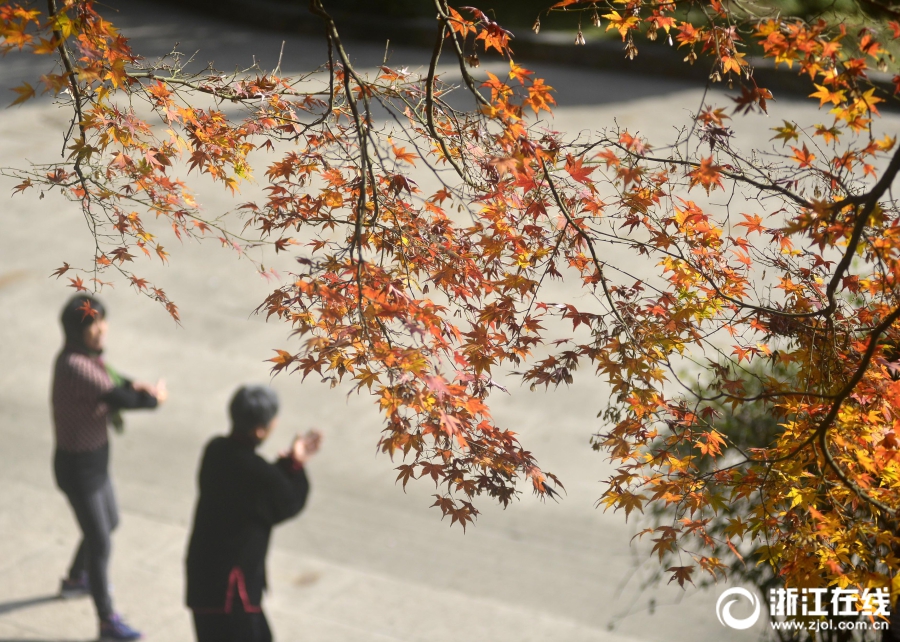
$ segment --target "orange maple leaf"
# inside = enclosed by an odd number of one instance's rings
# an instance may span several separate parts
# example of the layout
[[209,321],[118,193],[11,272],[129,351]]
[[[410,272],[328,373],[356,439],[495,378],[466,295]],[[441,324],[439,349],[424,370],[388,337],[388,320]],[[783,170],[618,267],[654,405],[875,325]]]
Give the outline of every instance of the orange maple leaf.
[[802,150],[792,146],[791,148],[794,152],[792,159],[798,161],[800,168],[810,167],[815,158],[814,154],[810,153],[805,143]]
[[688,174],[691,180],[690,185],[691,188],[699,183],[708,193],[717,187],[723,188],[721,181],[721,166],[715,165],[711,156],[702,160],[699,166]]
[[89,317],[96,319],[99,315],[99,311],[93,308],[90,301],[86,299],[81,303],[83,304],[76,309],[82,313],[82,320],[86,319]]
[[597,167],[583,167],[584,160],[582,156],[575,160],[571,155],[567,155],[565,169],[574,180],[585,185],[589,182],[589,176]]
[[740,215],[743,216],[746,222],[738,223],[734,226],[737,227],[743,226],[747,228],[747,235],[753,232],[762,233],[767,229],[761,225],[762,219],[758,214],[750,215],[743,213]]
[[69,278],[70,283],[69,287],[73,287],[79,292],[83,291],[87,291],[87,288],[84,286],[83,281],[79,275],[74,278]]

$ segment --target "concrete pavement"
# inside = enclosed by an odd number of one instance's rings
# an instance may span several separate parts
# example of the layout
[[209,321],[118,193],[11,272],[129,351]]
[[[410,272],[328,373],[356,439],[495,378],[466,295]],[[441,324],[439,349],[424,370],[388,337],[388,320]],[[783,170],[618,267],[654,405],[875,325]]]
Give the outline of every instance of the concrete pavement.
[[[269,562],[272,589],[265,601],[277,638],[282,641],[497,641],[623,642],[755,640],[762,629],[726,632],[715,618],[714,603],[720,589],[708,592],[665,586],[641,593],[640,585],[654,567],[645,549],[629,543],[638,525],[592,507],[609,467],[588,445],[606,390],[588,377],[563,390],[531,393],[507,376],[511,394],[493,398],[496,419],[518,431],[543,466],[561,476],[568,492],[560,503],[542,503],[527,494],[505,512],[482,502],[483,515],[467,533],[449,527],[429,505],[430,483],[413,482],[403,494],[388,457],[374,455],[382,420],[370,400],[283,374],[272,381],[284,401],[281,426],[264,449],[271,456],[297,431],[316,424],[326,433],[323,451],[309,467],[314,491],[302,517],[276,530]],[[145,380],[166,376],[172,398],[159,412],[129,414],[125,436],[112,436],[114,475],[123,521],[115,537],[112,572],[117,608],[152,641],[185,642],[192,639],[188,614],[182,605],[182,561],[195,495],[196,466],[204,442],[227,427],[225,403],[238,383],[270,380],[266,363],[273,348],[291,346],[287,327],[249,314],[271,288],[243,261],[212,245],[180,247],[170,238],[171,267],[142,263],[138,273],[155,279],[180,306],[183,322],[178,328],[159,307],[120,284],[102,294],[111,314],[108,359],[122,371]],[[0,530],[0,642],[18,640],[71,641],[92,639],[97,633],[89,599],[63,602],[52,599],[77,540],[76,524],[51,475],[52,434],[48,406],[51,364],[62,340],[56,316],[72,289],[47,276],[65,260],[77,265],[90,259],[92,242],[76,207],[52,194],[40,201],[35,193],[9,198],[11,182],[0,181]],[[555,128],[572,132],[619,123],[652,135],[665,134],[699,103],[701,90],[674,82],[545,67],[539,69],[559,91]],[[272,66],[284,35],[236,27],[143,2],[131,2],[111,18],[135,37],[137,50],[163,54],[175,43],[229,69],[255,55]],[[57,155],[66,115],[46,101],[0,112],[0,165],[18,165]],[[286,69],[305,69],[322,62],[321,42],[288,37]],[[0,85],[11,86],[41,72],[32,60],[10,56],[0,61]],[[230,209],[235,201],[200,184],[201,202],[214,214]],[[786,103],[773,109],[773,119],[816,116],[814,108]],[[359,60],[381,59],[383,47],[350,43]],[[392,62],[423,64],[427,53],[395,49]],[[767,121],[756,122],[759,143],[768,139]]]

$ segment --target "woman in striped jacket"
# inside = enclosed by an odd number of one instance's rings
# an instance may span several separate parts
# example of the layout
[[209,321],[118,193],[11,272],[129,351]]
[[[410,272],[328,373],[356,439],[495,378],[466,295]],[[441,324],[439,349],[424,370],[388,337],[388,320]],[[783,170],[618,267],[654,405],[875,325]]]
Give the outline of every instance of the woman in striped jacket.
[[102,358],[107,328],[105,309],[99,300],[87,295],[76,295],[65,305],[61,319],[65,335],[65,345],[56,360],[53,380],[52,399],[55,439],[54,471],[57,483],[71,505],[83,536],[67,576],[62,582],[60,593],[65,598],[89,593],[93,597],[100,623],[100,640],[138,640],[142,635],[130,627],[115,613],[109,593],[108,568],[112,530],[118,525],[118,512],[108,471],[109,453],[108,425],[121,430],[121,409],[152,408],[165,401],[167,394],[163,380],[154,385],[129,381],[108,367]]

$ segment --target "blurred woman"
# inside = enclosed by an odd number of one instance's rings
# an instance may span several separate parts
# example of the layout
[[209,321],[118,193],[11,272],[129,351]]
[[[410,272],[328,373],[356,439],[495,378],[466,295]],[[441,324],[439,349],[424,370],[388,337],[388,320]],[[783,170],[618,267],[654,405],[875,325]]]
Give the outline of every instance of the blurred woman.
[[108,572],[112,532],[118,524],[118,512],[109,475],[109,452],[108,425],[122,431],[121,409],[154,408],[168,397],[163,380],[153,385],[129,381],[107,366],[102,358],[107,330],[106,311],[100,300],[87,295],[75,295],[64,307],[61,318],[65,339],[64,345],[56,360],[52,392],[52,401],[56,443],[54,465],[56,481],[71,505],[83,536],[66,578],[62,580],[60,595],[66,597],[91,594],[98,614],[101,641],[137,640],[142,635],[126,624],[114,611],[109,589]]
[[243,386],[235,393],[230,404],[231,433],[211,439],[205,448],[199,474],[199,495],[186,563],[187,577],[187,605],[192,611],[198,642],[272,642],[272,635],[261,605],[266,582],[265,561],[272,527],[297,515],[304,507],[310,490],[304,464],[319,450],[321,435],[316,431],[296,436],[291,448],[272,464],[256,453],[257,448],[270,436],[276,425],[279,403],[274,390],[260,386]]

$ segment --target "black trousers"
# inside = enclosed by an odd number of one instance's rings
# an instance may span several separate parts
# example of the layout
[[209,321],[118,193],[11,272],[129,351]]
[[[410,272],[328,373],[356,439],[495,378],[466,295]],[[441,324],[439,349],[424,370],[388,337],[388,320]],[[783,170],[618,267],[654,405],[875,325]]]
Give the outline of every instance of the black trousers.
[[244,612],[238,605],[238,609],[230,613],[212,614],[194,613],[193,618],[198,642],[272,642],[272,635],[265,615],[262,611],[251,613]]
[[69,571],[69,578],[77,579],[86,571],[89,578],[91,592],[99,618],[106,619],[114,612],[109,590],[108,566],[111,553],[111,534],[120,521],[113,489],[109,478],[106,474],[98,481],[96,477],[86,484],[79,474],[78,465],[73,465],[69,458],[58,454],[56,460],[57,481],[71,505],[83,537],[79,544]]

